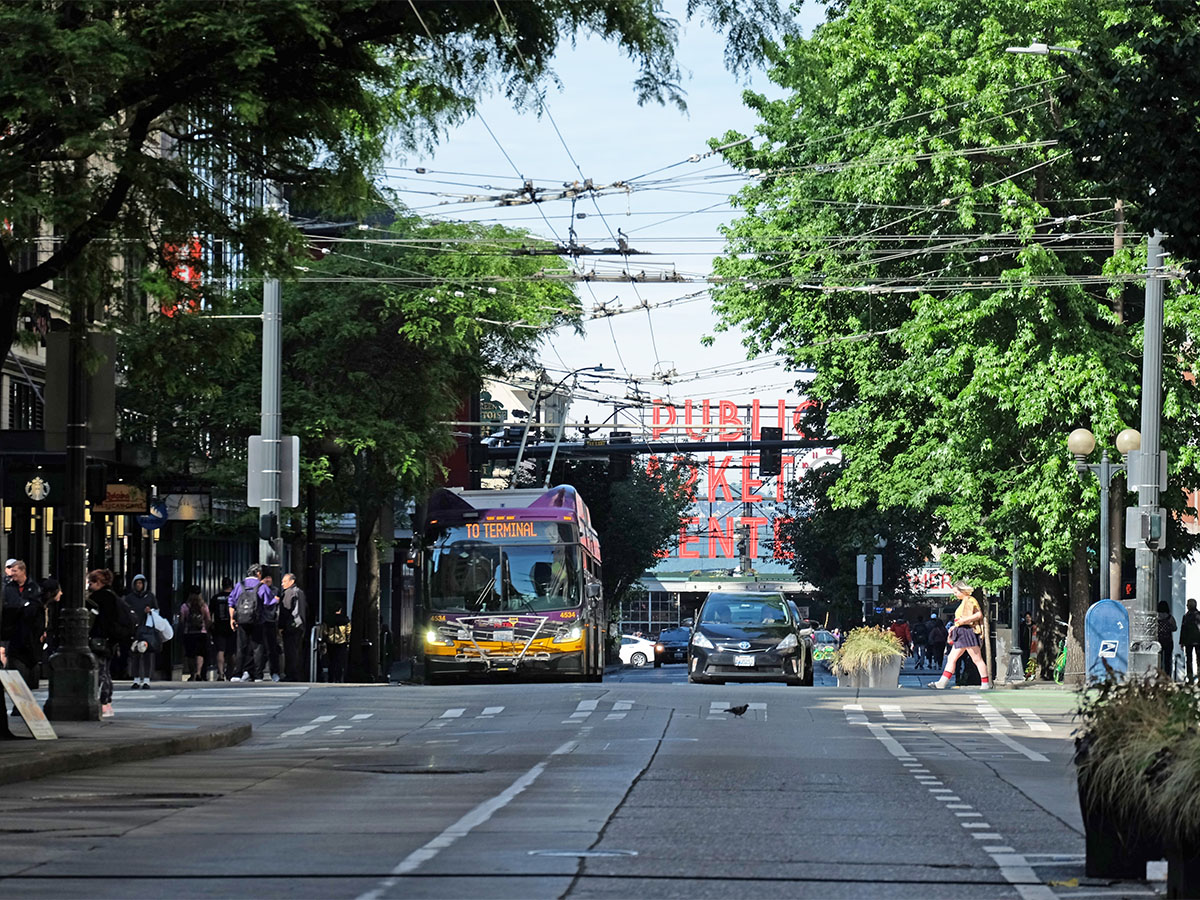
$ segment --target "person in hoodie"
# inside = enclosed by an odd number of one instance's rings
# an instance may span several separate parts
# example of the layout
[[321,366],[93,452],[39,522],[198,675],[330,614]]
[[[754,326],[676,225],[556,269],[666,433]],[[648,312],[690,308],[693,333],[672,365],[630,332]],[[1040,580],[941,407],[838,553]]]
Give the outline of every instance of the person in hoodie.
[[233,588],[228,598],[228,613],[231,625],[237,640],[237,664],[234,671],[241,669],[242,674],[229,680],[236,682],[250,682],[262,679],[264,666],[264,641],[263,624],[266,617],[265,610],[278,604],[279,599],[267,584],[262,583],[262,567],[256,564],[248,569],[246,577]]

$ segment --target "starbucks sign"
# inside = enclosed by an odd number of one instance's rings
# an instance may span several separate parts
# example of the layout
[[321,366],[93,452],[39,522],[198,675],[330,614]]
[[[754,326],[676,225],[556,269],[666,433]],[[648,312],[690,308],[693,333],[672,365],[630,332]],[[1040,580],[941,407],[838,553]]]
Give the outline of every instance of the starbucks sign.
[[484,424],[481,429],[481,433],[486,436],[490,434],[507,419],[507,410],[498,402],[491,399],[491,394],[485,391],[480,394],[480,402],[481,422],[486,423],[495,423],[495,425]]

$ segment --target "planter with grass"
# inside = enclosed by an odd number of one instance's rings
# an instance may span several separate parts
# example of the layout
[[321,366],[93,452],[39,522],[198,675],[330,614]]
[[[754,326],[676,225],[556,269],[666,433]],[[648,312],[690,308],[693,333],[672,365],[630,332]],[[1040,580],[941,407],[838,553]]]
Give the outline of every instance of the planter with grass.
[[830,666],[831,672],[837,676],[839,686],[858,687],[898,687],[899,676],[904,654],[903,646],[898,638],[890,630],[863,627],[851,631],[835,654]]
[[1086,875],[1093,878],[1144,879],[1146,861],[1168,858],[1168,897],[1200,897],[1200,692],[1195,685],[1175,684],[1165,679],[1130,679],[1123,683],[1108,681],[1085,695],[1079,710],[1082,726],[1076,740],[1075,766],[1087,846]]

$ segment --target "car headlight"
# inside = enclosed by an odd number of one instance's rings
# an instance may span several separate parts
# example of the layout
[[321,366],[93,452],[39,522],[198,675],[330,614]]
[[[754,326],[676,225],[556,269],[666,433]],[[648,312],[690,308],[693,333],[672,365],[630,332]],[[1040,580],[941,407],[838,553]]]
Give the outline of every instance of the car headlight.
[[568,643],[578,641],[582,635],[582,628],[578,625],[574,625],[569,628],[564,630],[560,630],[553,638],[552,643]]
[[429,629],[425,636],[426,643],[438,646],[453,646],[454,642],[444,637],[435,629]]
[[781,653],[789,653],[795,650],[798,646],[798,640],[795,634],[789,634],[775,646],[775,650]]
[[701,632],[696,632],[693,636],[691,641],[692,645],[704,649],[712,650],[714,647],[713,643]]
[[660,643],[655,645],[655,650],[657,653],[661,653],[665,651],[665,648],[663,644]]

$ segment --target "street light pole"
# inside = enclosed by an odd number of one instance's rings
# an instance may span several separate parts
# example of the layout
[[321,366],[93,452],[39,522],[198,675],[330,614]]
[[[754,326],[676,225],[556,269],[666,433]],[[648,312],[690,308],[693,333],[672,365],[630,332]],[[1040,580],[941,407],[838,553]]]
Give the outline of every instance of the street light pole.
[[[1091,431],[1085,428],[1077,428],[1068,437],[1068,448],[1074,457],[1076,470],[1080,472],[1091,471],[1099,479],[1100,495],[1100,599],[1112,599],[1109,566],[1110,549],[1109,542],[1109,495],[1112,477],[1118,472],[1126,470],[1126,463],[1113,465],[1109,460],[1107,450],[1103,451],[1099,465],[1089,464],[1084,460],[1095,450],[1096,441]],[[1138,449],[1142,441],[1141,435],[1135,429],[1126,429],[1117,434],[1116,445],[1118,450],[1126,460],[1129,453]]]

